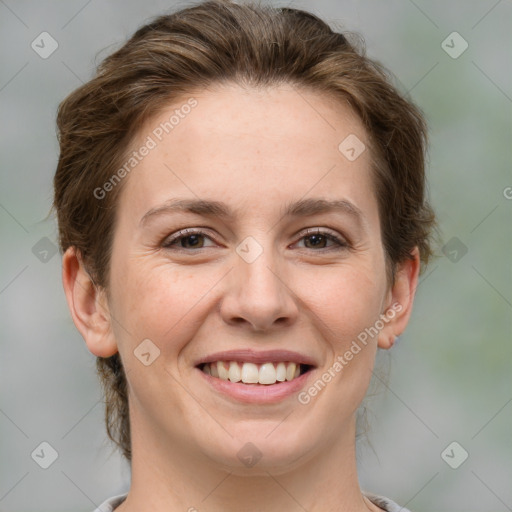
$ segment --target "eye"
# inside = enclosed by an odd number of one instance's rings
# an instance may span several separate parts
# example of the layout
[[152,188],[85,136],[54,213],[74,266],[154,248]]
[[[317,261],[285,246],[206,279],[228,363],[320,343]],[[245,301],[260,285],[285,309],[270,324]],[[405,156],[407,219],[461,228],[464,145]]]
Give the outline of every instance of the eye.
[[202,231],[193,229],[184,229],[168,237],[162,244],[163,248],[190,249],[199,249],[212,246],[210,245],[205,245],[206,240],[212,240],[207,234]]
[[[190,253],[190,250],[212,247],[215,245],[211,237],[206,233],[198,229],[188,228],[179,231],[169,236],[163,241],[162,246],[167,249],[178,250],[186,250]],[[314,228],[304,231],[298,243],[303,241],[304,245],[299,248],[312,249],[317,251],[324,250],[341,250],[349,248],[350,245],[345,238],[339,236],[332,232],[318,228]],[[213,242],[207,245],[207,241]]]
[[[304,247],[307,249],[345,249],[349,247],[349,243],[344,239],[329,231],[323,230],[319,228],[308,229],[305,234],[302,234],[301,241],[304,240]],[[331,246],[326,244],[331,243]]]

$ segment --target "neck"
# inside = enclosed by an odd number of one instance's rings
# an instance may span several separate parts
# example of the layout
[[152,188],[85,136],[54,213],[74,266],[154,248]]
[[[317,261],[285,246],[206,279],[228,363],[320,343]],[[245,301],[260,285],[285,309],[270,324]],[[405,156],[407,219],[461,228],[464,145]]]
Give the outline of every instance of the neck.
[[141,510],[151,510],[155,512],[170,512],[179,510],[190,512],[223,512],[231,510],[278,512],[282,511],[337,512],[380,510],[361,495],[357,478],[355,448],[355,420],[351,421],[347,428],[337,436],[335,445],[330,441],[321,447],[312,455],[307,453],[292,461],[287,466],[264,463],[265,456],[252,468],[229,467],[207,457],[193,446],[162,439],[163,435],[156,435],[141,418],[132,418],[132,445],[132,478],[130,491],[126,500],[115,512],[133,512]]

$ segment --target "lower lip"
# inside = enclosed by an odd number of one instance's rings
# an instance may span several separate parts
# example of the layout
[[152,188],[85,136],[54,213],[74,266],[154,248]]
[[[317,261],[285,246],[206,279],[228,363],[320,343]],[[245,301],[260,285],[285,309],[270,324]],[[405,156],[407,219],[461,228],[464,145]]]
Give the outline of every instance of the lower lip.
[[216,390],[241,402],[248,403],[261,403],[263,404],[276,403],[300,391],[305,385],[313,371],[312,369],[296,378],[290,381],[277,382],[271,385],[235,383],[208,375],[198,368],[195,368],[211,386]]

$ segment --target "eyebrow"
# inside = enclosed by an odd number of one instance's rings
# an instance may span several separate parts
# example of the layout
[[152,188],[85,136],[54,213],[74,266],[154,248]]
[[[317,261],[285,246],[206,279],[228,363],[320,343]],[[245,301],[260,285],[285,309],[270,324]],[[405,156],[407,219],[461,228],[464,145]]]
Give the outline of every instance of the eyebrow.
[[[225,219],[232,219],[237,215],[226,204],[218,201],[214,201],[197,199],[178,199],[180,198],[167,201],[161,205],[153,208],[146,212],[140,221],[140,225],[147,223],[149,219],[163,214],[167,214],[177,212],[186,212],[206,216],[214,216]],[[364,216],[361,210],[347,199],[329,200],[318,198],[309,198],[290,203],[284,206],[281,217],[302,217],[326,213],[336,212],[343,213],[353,218],[360,224],[364,224]]]

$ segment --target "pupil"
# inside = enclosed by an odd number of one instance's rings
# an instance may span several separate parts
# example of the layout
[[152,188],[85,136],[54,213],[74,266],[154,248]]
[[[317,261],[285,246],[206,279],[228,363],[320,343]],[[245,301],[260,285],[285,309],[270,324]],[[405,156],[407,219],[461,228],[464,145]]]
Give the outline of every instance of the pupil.
[[201,247],[200,241],[200,237],[203,235],[193,234],[195,235],[189,235],[186,237],[182,239],[182,247],[197,247],[197,246]]
[[323,235],[310,235],[308,238],[310,242],[310,245],[315,246],[317,246],[323,242],[325,242],[325,237],[324,239]]

